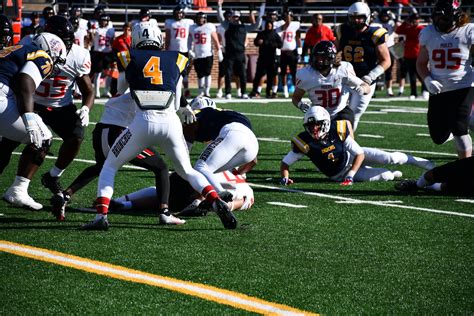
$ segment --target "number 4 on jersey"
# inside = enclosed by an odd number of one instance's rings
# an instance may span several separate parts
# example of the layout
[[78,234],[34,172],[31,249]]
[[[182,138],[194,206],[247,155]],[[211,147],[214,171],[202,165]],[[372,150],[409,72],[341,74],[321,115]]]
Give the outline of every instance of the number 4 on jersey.
[[143,70],[143,74],[145,78],[151,78],[151,84],[154,84],[159,85],[163,84],[162,72],[160,69],[160,57],[152,56],[148,61],[144,67]]

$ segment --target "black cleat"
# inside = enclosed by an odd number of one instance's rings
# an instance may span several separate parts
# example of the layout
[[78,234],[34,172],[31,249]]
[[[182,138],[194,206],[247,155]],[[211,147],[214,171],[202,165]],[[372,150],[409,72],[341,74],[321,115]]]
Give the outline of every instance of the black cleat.
[[415,192],[419,189],[417,186],[417,181],[415,180],[402,180],[394,185],[395,189],[399,191],[406,192]]
[[63,191],[59,182],[59,177],[52,177],[49,172],[49,171],[42,175],[41,182],[43,186],[47,188],[54,194],[58,194],[62,192]]
[[213,202],[212,206],[215,212],[216,212],[220,219],[226,229],[235,229],[237,226],[237,220],[231,210],[228,204],[222,200],[221,199],[217,199],[217,200]]
[[98,219],[97,218],[90,222],[81,226],[81,230],[98,230],[107,231],[110,225],[107,218],[106,217],[102,217]]
[[50,201],[52,208],[52,213],[56,218],[59,221],[64,221],[65,219],[65,210],[66,206],[70,199],[70,195],[65,192],[60,192],[60,193],[53,195],[53,196],[50,200]]

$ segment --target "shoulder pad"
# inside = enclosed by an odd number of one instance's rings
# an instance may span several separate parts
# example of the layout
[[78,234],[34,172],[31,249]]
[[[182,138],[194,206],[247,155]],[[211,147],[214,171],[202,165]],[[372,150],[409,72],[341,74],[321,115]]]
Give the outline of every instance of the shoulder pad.
[[179,53],[178,52],[177,61],[176,59],[176,64],[178,67],[180,71],[181,74],[185,69],[188,62],[188,58],[183,55]]
[[307,154],[308,153],[310,148],[308,144],[304,141],[302,137],[302,133],[297,136],[292,137],[291,142],[293,147],[296,147],[298,150],[299,151],[305,154]]
[[128,65],[130,62],[130,52],[128,51],[123,51],[118,53],[117,54],[118,58],[123,67],[126,69]]
[[[381,27],[369,27],[369,31],[371,38],[372,42],[377,45],[385,42],[385,36],[386,36],[388,32],[385,28]],[[384,39],[382,42],[381,39]]]
[[336,123],[336,129],[338,136],[341,140],[341,141],[345,141],[348,135],[347,122],[346,120],[338,120],[334,122]]

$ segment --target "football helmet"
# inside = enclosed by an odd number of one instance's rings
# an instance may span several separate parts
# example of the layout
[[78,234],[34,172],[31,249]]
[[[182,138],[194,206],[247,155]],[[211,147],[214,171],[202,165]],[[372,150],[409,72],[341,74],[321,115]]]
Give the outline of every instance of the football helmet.
[[76,17],[81,18],[83,13],[82,10],[82,8],[76,5],[75,5],[71,7],[70,12],[70,16],[72,17]]
[[[355,2],[349,7],[348,12],[348,19],[349,25],[358,30],[362,30],[365,26],[369,26],[370,22],[371,13],[370,9],[366,3],[360,2]],[[364,17],[362,23],[356,21],[357,17],[360,17],[358,16],[362,16]]]
[[145,49],[163,49],[163,37],[158,25],[155,20],[150,21],[142,22],[134,24],[132,31],[132,47],[139,49],[141,48]]
[[43,16],[46,20],[51,17],[55,15],[55,12],[53,7],[49,6],[48,6],[44,8],[42,12]]
[[[207,14],[206,14],[203,12],[198,12],[196,16],[196,24],[201,25],[205,24],[207,21]],[[203,18],[203,22],[201,22],[202,20]]]
[[176,20],[180,20],[184,18],[185,16],[185,7],[182,5],[177,5],[173,10],[173,15],[175,19]]
[[100,27],[105,27],[109,24],[110,20],[110,16],[109,15],[104,13],[105,14],[101,14],[99,19],[99,23]]
[[80,21],[78,17],[73,17],[69,19],[70,23],[73,25],[74,31],[75,33],[78,29],[80,24]]
[[12,25],[9,20],[5,15],[0,15],[0,49],[2,49],[5,47],[9,46],[13,37],[13,32]]
[[194,111],[199,110],[210,107],[215,109],[217,107],[215,101],[208,97],[201,96],[197,96],[199,97],[194,98],[191,103],[190,105],[192,110]]
[[51,58],[53,62],[54,69],[55,71],[59,70],[59,66],[65,64],[67,54],[67,50],[65,45],[63,41],[56,35],[48,32],[44,32],[35,36],[32,41],[37,47],[45,51]]
[[321,41],[313,47],[312,54],[312,67],[319,71],[323,71],[332,68],[335,62],[336,58],[337,51],[336,47],[333,42],[329,41]]
[[142,19],[148,18],[148,21],[151,17],[151,13],[150,10],[146,8],[142,8],[139,13],[139,20],[142,21],[144,20]]
[[316,140],[320,140],[324,138],[328,133],[330,129],[330,116],[327,110],[320,106],[313,106],[304,114],[304,123],[303,125],[306,131]]
[[433,9],[432,16],[433,24],[437,31],[445,33],[455,26],[459,20],[462,12],[460,8],[461,4],[461,0],[438,0]]
[[71,48],[74,42],[75,38],[74,34],[75,30],[72,24],[66,17],[57,15],[48,19],[45,24],[45,31],[56,35],[61,38],[65,45],[68,53]]

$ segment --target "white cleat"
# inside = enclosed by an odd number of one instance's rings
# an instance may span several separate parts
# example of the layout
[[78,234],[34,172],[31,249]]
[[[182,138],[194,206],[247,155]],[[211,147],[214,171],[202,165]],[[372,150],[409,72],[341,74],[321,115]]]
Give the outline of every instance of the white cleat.
[[396,178],[400,178],[404,175],[403,174],[402,172],[397,170],[398,171],[393,171],[392,173],[395,179]]
[[20,207],[25,207],[34,210],[41,210],[43,207],[43,205],[35,201],[34,200],[33,198],[29,196],[27,192],[23,192],[19,190],[15,190],[15,188],[10,187],[7,191],[3,196],[3,199],[7,202],[13,205]]
[[222,98],[223,96],[223,94],[222,89],[219,89],[216,95],[217,98]]
[[159,217],[159,224],[162,225],[182,225],[186,223],[186,221],[178,218],[172,215],[160,214]]

